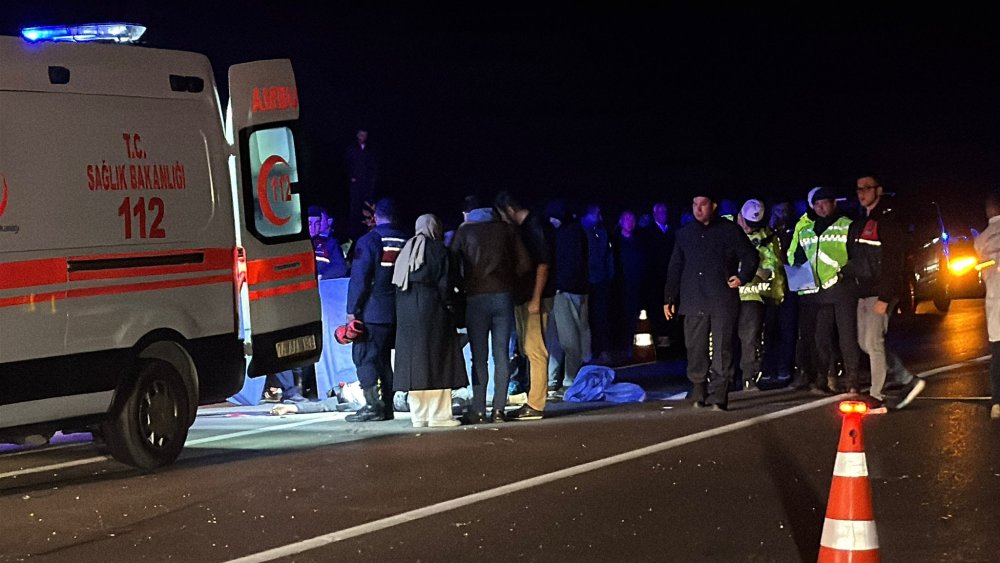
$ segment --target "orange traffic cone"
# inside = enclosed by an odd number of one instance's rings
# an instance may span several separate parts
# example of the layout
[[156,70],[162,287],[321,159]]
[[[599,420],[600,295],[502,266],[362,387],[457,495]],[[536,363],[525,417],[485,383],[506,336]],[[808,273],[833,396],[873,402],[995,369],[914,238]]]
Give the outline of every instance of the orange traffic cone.
[[845,401],[840,404],[840,410],[843,414],[843,423],[820,545],[818,563],[842,562],[867,563],[880,561],[877,535],[872,504],[872,499],[862,435],[862,417],[868,410],[865,402]]
[[633,340],[632,355],[632,361],[639,363],[656,362],[656,351],[653,340],[650,323],[645,309],[640,311]]

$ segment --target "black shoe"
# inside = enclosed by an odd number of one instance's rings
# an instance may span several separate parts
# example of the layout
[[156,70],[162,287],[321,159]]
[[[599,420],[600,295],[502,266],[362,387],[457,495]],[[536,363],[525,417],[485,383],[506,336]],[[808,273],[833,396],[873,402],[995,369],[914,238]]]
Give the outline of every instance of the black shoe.
[[392,418],[386,419],[385,416],[384,409],[380,402],[375,405],[367,404],[359,410],[354,415],[349,415],[344,419],[348,422],[364,422],[390,420]]
[[484,413],[473,411],[467,411],[463,416],[461,420],[463,424],[467,425],[471,425],[484,424],[489,422],[486,417]]
[[282,399],[282,392],[280,388],[267,388],[264,392],[262,399],[262,403],[281,403]]
[[507,417],[510,420],[524,421],[529,420],[539,420],[543,418],[543,411],[535,409],[526,404],[523,405],[513,413]]
[[809,392],[818,395],[829,395],[835,393],[828,388],[825,384],[817,382],[809,387]]
[[752,380],[747,380],[744,384],[744,391],[761,391],[756,381]]
[[808,388],[810,384],[809,381],[809,377],[803,372],[797,371],[795,375],[792,379],[789,384],[790,387],[797,390],[804,390]]
[[905,385],[901,393],[902,398],[895,407],[896,410],[902,409],[909,405],[924,389],[926,386],[926,382],[922,379],[914,377],[909,383]]
[[508,422],[506,414],[504,410],[500,409],[493,409],[491,415],[490,419],[492,423],[503,423]]
[[551,384],[547,386],[547,391],[551,393],[554,392],[558,391],[561,387],[561,385],[557,384]]
[[869,414],[878,414],[887,412],[887,407],[883,400],[872,397],[869,395],[864,395],[861,400],[868,405]]
[[701,409],[706,407],[707,406],[705,402],[703,401],[693,401],[692,404],[692,408],[697,409]]
[[348,422],[362,422],[392,420],[393,416],[391,408],[386,408],[385,404],[379,398],[377,387],[363,388],[363,393],[366,401],[365,405],[353,415],[349,415],[344,419]]
[[728,411],[728,407],[720,404],[712,404],[711,406],[711,410],[714,411],[721,412]]

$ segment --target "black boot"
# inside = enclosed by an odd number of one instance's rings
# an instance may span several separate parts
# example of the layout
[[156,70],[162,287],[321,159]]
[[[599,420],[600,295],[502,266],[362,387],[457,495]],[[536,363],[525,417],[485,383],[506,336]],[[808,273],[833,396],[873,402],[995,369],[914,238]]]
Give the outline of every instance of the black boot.
[[394,419],[394,412],[395,408],[394,403],[394,398],[395,394],[390,386],[382,386],[382,402],[384,406],[381,419],[386,421]]
[[384,403],[380,400],[377,387],[368,387],[363,389],[366,404],[354,414],[348,416],[344,419],[349,422],[363,422],[387,420],[384,416],[385,407]]
[[810,379],[808,375],[803,370],[796,369],[795,374],[790,383],[789,382],[789,387],[798,390],[802,390],[808,388],[810,384]]

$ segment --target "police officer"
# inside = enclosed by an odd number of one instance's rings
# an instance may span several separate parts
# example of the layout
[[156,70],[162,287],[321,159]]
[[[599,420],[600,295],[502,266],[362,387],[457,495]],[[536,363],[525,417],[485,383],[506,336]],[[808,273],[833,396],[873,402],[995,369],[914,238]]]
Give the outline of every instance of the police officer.
[[[811,196],[816,217],[799,223],[788,252],[790,262],[796,265],[810,264],[817,288],[804,293],[801,302],[803,307],[816,306],[816,321],[813,347],[818,363],[818,371],[813,386],[816,392],[838,392],[840,388],[833,343],[837,341],[843,361],[844,373],[848,390],[856,392],[859,384],[858,377],[860,353],[857,337],[857,295],[853,280],[842,281],[842,270],[848,262],[848,233],[852,219],[843,215],[837,207],[835,193],[830,188],[819,188]],[[799,345],[810,345],[806,339]]]
[[408,236],[394,225],[396,214],[394,201],[384,198],[375,204],[375,228],[360,238],[356,244],[347,297],[347,323],[357,319],[364,323],[365,335],[353,343],[352,354],[366,402],[365,406],[356,413],[345,418],[349,423],[393,419],[393,373],[390,359],[395,337],[395,287],[392,283],[394,264]]
[[741,345],[741,357],[740,364],[745,390],[756,390],[758,380],[761,374],[762,361],[763,333],[765,324],[776,322],[778,309],[784,295],[785,280],[780,254],[780,244],[776,235],[766,224],[765,206],[759,199],[750,199],[745,202],[736,223],[742,228],[758,252],[760,260],[756,273],[751,282],[738,288],[741,300],[737,331]]

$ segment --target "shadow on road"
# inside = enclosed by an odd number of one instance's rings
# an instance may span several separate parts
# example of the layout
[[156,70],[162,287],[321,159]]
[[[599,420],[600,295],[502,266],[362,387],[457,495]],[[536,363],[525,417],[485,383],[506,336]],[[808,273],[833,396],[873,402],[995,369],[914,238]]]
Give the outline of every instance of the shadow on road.
[[773,425],[763,425],[760,439],[769,473],[778,491],[801,561],[816,561],[819,553],[819,545],[825,514],[825,504],[816,491],[810,484],[808,474],[796,461],[796,457],[786,450],[783,441],[773,431]]

